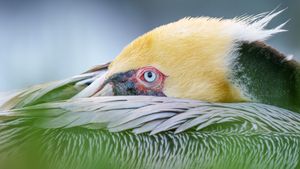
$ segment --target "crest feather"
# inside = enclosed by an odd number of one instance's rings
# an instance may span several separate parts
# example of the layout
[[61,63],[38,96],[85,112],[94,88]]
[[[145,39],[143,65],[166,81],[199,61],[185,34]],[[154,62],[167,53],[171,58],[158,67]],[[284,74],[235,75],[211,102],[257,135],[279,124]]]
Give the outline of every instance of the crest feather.
[[284,29],[283,28],[288,21],[285,22],[272,29],[266,29],[266,26],[277,16],[282,13],[285,9],[284,9],[277,12],[274,10],[270,12],[265,12],[257,15],[251,16],[246,16],[238,17],[233,19],[234,24],[228,28],[231,33],[236,41],[246,41],[250,42],[257,41],[263,41],[267,39],[273,35],[278,33],[288,31]]

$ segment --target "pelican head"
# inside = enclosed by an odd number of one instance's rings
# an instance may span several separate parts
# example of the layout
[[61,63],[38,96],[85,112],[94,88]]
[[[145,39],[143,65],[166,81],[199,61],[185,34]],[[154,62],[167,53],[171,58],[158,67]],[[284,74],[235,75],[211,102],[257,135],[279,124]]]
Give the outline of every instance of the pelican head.
[[[286,57],[269,46],[265,45],[263,42],[274,34],[285,31],[282,28],[285,23],[278,26],[272,29],[266,29],[265,26],[276,16],[283,11],[266,13],[250,17],[241,17],[230,19],[212,18],[208,17],[186,18],[158,27],[139,37],[132,42],[126,47],[122,51],[110,65],[108,71],[105,76],[105,84],[109,84],[112,87],[113,95],[150,95],[192,99],[213,102],[238,102],[251,101],[271,104],[284,107],[293,107],[295,98],[295,84],[298,76],[295,73],[299,64],[292,60],[286,59]],[[287,79],[290,75],[293,79]]]

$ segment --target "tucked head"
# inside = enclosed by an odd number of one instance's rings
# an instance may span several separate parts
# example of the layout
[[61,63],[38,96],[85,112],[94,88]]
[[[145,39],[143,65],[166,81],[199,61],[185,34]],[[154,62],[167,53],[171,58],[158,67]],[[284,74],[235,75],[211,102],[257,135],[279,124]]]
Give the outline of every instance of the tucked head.
[[106,83],[111,85],[115,95],[150,95],[174,97],[194,99],[217,102],[233,102],[244,101],[248,99],[239,86],[233,83],[231,79],[233,61],[237,56],[237,52],[241,44],[245,42],[249,43],[257,41],[262,41],[274,34],[282,31],[281,25],[273,29],[264,29],[267,23],[273,18],[281,12],[274,13],[245,18],[224,19],[204,17],[194,18],[185,18],[173,23],[161,26],[139,37],[127,46],[123,50],[111,64],[106,75]]

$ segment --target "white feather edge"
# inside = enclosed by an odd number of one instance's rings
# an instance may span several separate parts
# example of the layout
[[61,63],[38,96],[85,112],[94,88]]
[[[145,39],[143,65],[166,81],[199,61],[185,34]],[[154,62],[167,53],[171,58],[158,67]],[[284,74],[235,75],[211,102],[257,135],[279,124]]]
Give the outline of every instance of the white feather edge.
[[247,16],[237,17],[230,20],[227,20],[229,24],[230,25],[226,26],[225,32],[229,33],[233,38],[236,41],[246,41],[250,42],[259,41],[264,41],[266,40],[273,35],[278,33],[288,31],[284,29],[283,28],[289,20],[281,24],[276,27],[271,29],[267,29],[266,26],[277,16],[286,10],[284,9],[276,12],[276,9],[270,12],[265,12],[257,15],[251,16]]
[[14,97],[20,93],[20,91],[13,91],[9,92],[1,92],[0,95],[0,107],[9,100]]
[[76,95],[72,98],[80,98],[89,97],[96,93],[99,89],[105,80],[105,75],[106,77],[107,70],[104,70],[100,71],[96,77],[90,79],[86,79],[88,80],[83,82],[83,83],[90,82],[91,84]]

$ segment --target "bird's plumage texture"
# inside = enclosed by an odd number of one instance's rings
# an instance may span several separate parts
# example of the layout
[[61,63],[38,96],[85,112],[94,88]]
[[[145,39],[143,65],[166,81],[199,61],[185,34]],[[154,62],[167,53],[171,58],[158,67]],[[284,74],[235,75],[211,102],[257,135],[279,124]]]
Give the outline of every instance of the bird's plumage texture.
[[[189,169],[198,168],[249,168],[253,167],[266,168],[296,168],[299,160],[299,149],[300,115],[277,107],[254,103],[232,104],[220,104],[173,98],[146,96],[115,96],[111,97],[81,98],[74,100],[40,104],[23,108],[16,109],[1,113],[1,119],[0,138],[1,142],[0,151],[0,156],[17,153],[26,156],[26,164],[30,166],[30,158],[45,160],[42,164],[33,164],[54,168],[129,168],[185,168]],[[4,157],[2,164],[10,164],[9,157]]]
[[95,92],[94,86],[98,78],[102,76],[103,72],[107,72],[107,64],[103,64],[105,65],[100,65],[82,74],[65,79],[61,80],[34,86],[17,92],[12,92],[7,96],[6,94],[5,101],[0,105],[0,109],[12,109],[24,107],[37,104],[62,100],[66,100],[75,97],[82,97],[80,92],[84,89],[87,91],[83,91],[86,95],[90,95],[89,89],[91,88],[94,89],[91,93]]
[[296,61],[287,59],[285,55],[279,52],[273,48],[261,42],[245,43],[240,46],[239,52],[238,50],[239,55],[236,59],[232,61],[232,72],[230,76],[231,82],[237,86],[246,98],[247,98],[251,101],[274,105],[288,109],[293,111],[300,112],[300,64]]
[[33,120],[33,125],[44,128],[67,128],[78,127],[100,129],[104,129],[113,132],[117,132],[131,130],[135,133],[148,133],[155,134],[160,132],[171,131],[177,133],[192,129],[201,130],[206,129],[214,131],[230,131],[243,132],[247,131],[258,132],[281,132],[300,133],[300,115],[278,107],[254,103],[241,103],[237,104],[231,103],[212,103],[181,99],[163,97],[143,96],[114,96],[112,97],[107,97],[85,98],[59,102],[50,103],[46,103],[19,109],[15,109],[2,113],[2,117],[9,120],[24,118],[29,118]]
[[[148,169],[197,169],[201,168],[222,169],[232,168],[233,169],[242,169],[257,168],[272,169],[299,168],[299,135],[286,133],[276,133],[214,132],[186,132],[174,135],[171,131],[151,136],[147,134],[141,134],[137,135],[130,132],[123,132],[113,133],[102,130],[91,130],[79,128],[60,129],[52,129],[44,130],[31,127],[23,128],[19,126],[14,126],[15,130],[5,130],[11,132],[14,137],[9,140],[10,145],[2,144],[1,148],[5,147],[7,149],[1,149],[1,159],[0,167],[8,169],[27,169],[38,168],[49,169],[53,168],[58,169]],[[25,162],[20,164],[22,158]]]

